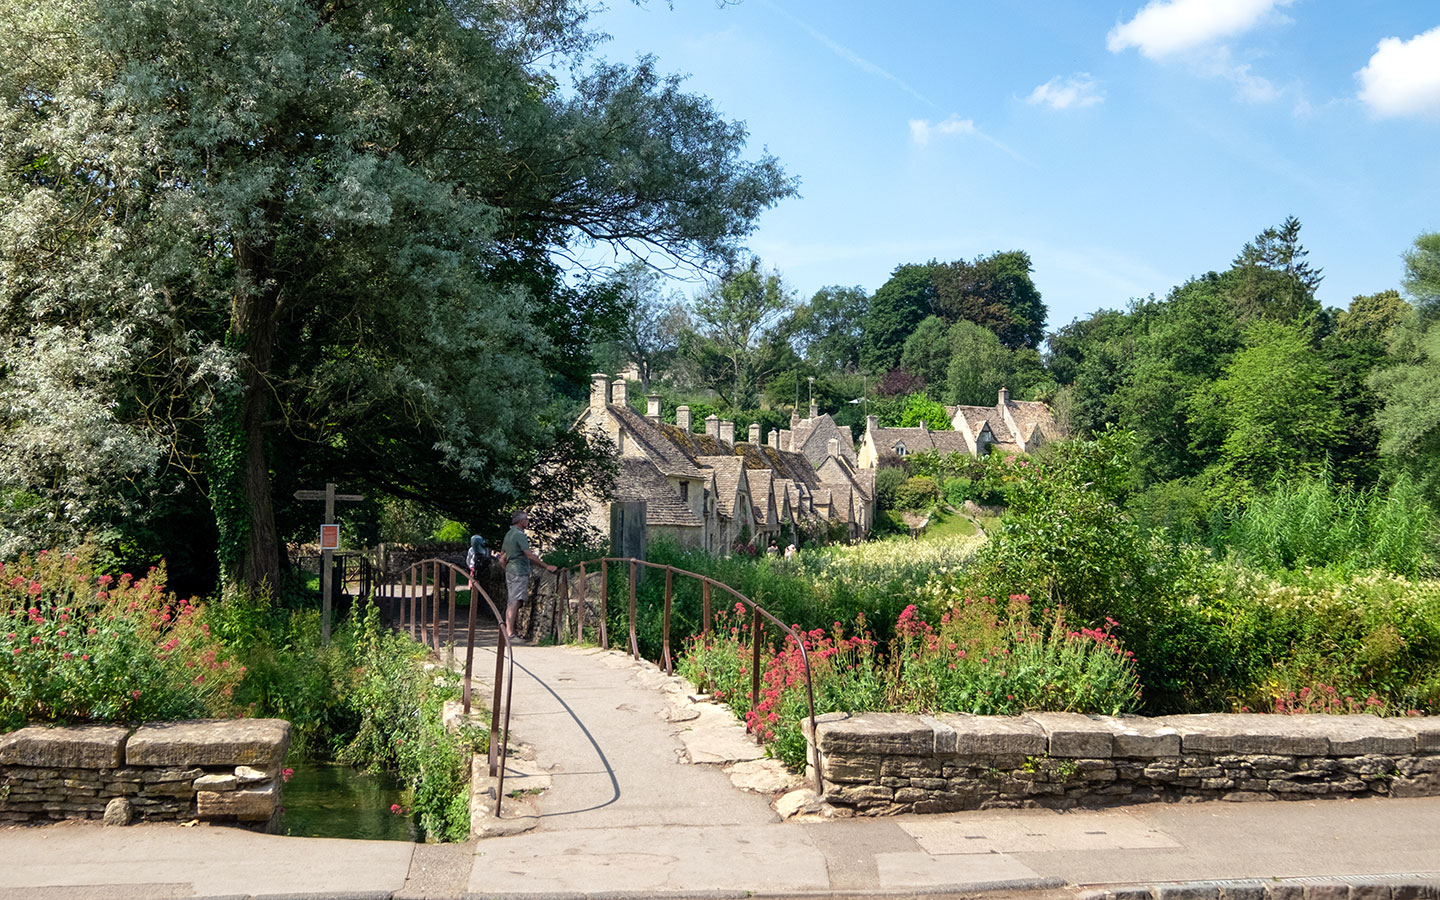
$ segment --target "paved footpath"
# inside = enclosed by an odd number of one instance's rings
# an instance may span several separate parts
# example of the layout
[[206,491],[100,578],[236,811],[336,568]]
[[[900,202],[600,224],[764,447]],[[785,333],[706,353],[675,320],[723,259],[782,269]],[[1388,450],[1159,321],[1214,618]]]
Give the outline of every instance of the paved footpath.
[[[460,846],[277,837],[221,828],[148,825],[118,829],[89,824],[0,829],[0,899],[251,897],[373,898],[548,897],[920,897],[995,891],[1058,900],[1097,885],[1124,894],[1124,886],[1263,879],[1308,886],[1295,900],[1440,897],[1400,887],[1440,883],[1440,799],[1158,804],[1094,811],[990,811],[878,819],[780,820],[766,796],[737,788],[726,770],[746,771],[751,782],[768,776],[734,723],[716,706],[688,704],[681,683],[620,654],[570,648],[519,647],[513,733],[533,750],[510,771],[506,791],[546,788],[507,805],[503,815],[531,830]],[[1157,900],[1220,897],[1190,888],[1156,888]]]

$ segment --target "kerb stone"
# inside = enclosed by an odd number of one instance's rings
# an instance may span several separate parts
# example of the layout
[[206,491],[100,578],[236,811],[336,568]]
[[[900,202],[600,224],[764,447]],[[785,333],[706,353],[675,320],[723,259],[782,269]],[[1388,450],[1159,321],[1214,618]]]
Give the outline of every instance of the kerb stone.
[[128,727],[88,725],[67,727],[30,726],[0,737],[0,765],[20,765],[34,767],[101,769],[115,769],[122,765]]
[[939,716],[939,721],[954,732],[956,739],[954,752],[958,755],[1002,755],[1033,756],[1046,754],[1048,747],[1048,738],[1040,726],[1022,717],[985,717],[957,714]]
[[1117,727],[1105,717],[1061,712],[1057,713],[1030,713],[1022,717],[1041,727],[1048,737],[1048,752],[1051,757],[1097,759],[1111,758],[1113,751],[1113,738]]
[[132,766],[271,766],[282,761],[290,742],[290,724],[280,719],[235,719],[231,720],[207,720],[142,726],[131,737],[126,748],[125,761]]

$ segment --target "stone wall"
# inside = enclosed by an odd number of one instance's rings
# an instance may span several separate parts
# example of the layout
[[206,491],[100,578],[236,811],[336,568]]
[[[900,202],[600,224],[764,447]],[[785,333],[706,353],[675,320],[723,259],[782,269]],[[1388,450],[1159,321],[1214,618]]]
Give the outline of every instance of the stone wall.
[[282,779],[281,765],[290,742],[290,723],[275,719],[238,719],[152,724],[136,728],[100,725],[65,727],[34,726],[0,736],[0,824],[49,822],[66,819],[104,819],[107,823],[128,824],[131,820],[228,822],[272,831],[278,824]]
[[820,716],[811,743],[812,761],[818,755],[830,803],[866,815],[1014,807],[1060,808],[1199,799],[1246,801],[1328,797],[1440,795],[1440,717],[1383,719],[1375,716],[1216,714],[1158,718],[1092,716],[1064,713],[1038,713],[1018,717],[920,716],[887,713],[839,714]]

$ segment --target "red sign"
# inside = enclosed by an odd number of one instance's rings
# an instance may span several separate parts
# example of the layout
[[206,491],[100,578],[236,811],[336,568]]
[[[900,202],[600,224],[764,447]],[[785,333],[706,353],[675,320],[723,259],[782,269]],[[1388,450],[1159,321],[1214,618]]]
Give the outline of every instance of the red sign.
[[322,550],[339,550],[340,540],[339,528],[338,524],[322,524],[321,531],[320,545]]

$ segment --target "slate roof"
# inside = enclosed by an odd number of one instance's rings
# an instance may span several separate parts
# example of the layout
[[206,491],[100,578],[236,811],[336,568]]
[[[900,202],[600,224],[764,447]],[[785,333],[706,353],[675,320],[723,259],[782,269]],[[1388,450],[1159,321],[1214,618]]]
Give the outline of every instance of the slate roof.
[[774,501],[773,490],[773,472],[767,469],[756,469],[747,471],[747,478],[750,488],[752,506],[759,524],[770,526],[779,525],[778,508]]
[[711,469],[714,473],[717,509],[720,515],[727,518],[733,518],[735,514],[735,503],[741,484],[745,477],[744,461],[739,457],[731,455],[721,456],[697,456],[698,463]]
[[964,416],[972,431],[978,438],[982,426],[988,425],[996,442],[1002,444],[1015,444],[1009,428],[997,407],[962,406],[958,409]]
[[664,474],[692,478],[701,478],[693,459],[680,450],[661,429],[629,407],[610,403],[606,408],[623,426],[636,442],[642,446],[657,468]]
[[781,446],[803,454],[814,464],[818,465],[828,454],[828,440],[833,439],[837,440],[840,454],[853,463],[857,460],[853,434],[850,429],[839,427],[828,413],[792,423],[788,442],[783,431]]
[[618,462],[615,490],[616,499],[621,501],[646,500],[646,523],[656,525],[702,527],[702,521],[679,497],[675,490],[650,460],[642,458],[622,458]]

